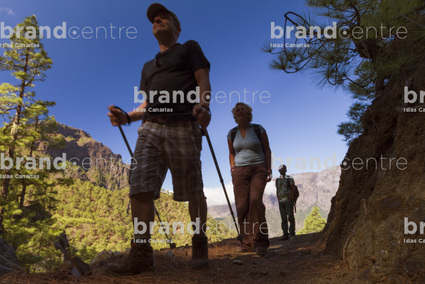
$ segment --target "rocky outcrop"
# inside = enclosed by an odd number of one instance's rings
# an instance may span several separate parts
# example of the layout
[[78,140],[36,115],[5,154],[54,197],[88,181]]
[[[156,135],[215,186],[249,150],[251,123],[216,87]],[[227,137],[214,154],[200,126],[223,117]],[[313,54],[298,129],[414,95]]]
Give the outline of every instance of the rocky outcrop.
[[[113,153],[110,148],[94,140],[89,134],[82,130],[58,123],[57,122],[58,127],[57,132],[66,138],[66,145],[64,149],[48,149],[47,153],[54,157],[61,157],[65,153],[67,160],[74,162],[79,166],[83,166],[84,171],[99,165],[106,166],[105,163],[119,162],[122,158],[121,155]],[[88,164],[92,162],[92,167]]]
[[0,238],[0,277],[10,272],[21,269],[16,255],[12,246],[7,243],[4,239]]
[[[425,234],[420,229],[421,222],[425,222],[425,193],[424,189],[425,177],[425,152],[424,148],[425,132],[424,114],[420,112],[419,104],[403,105],[404,87],[409,78],[415,78],[414,83],[409,90],[414,90],[418,95],[425,90],[425,61],[422,60],[391,79],[386,86],[382,96],[374,100],[362,117],[364,132],[360,137],[354,140],[347,153],[342,165],[342,172],[337,194],[333,201],[325,232],[326,252],[335,254],[344,259],[348,268],[357,269],[373,282],[391,278],[394,282],[398,275],[416,283],[423,283],[425,277],[423,268],[425,264],[424,251]],[[417,112],[404,112],[407,107],[415,108]]]
[[[100,186],[113,190],[128,187],[128,181],[129,165],[123,164],[121,155],[113,153],[110,148],[94,140],[89,134],[82,130],[58,123],[57,133],[66,139],[65,148],[61,149],[44,149],[46,153],[50,155],[53,159],[57,157],[65,157],[71,164],[65,171],[68,177],[80,179],[84,181],[90,181]],[[79,170],[74,166],[80,166]]]

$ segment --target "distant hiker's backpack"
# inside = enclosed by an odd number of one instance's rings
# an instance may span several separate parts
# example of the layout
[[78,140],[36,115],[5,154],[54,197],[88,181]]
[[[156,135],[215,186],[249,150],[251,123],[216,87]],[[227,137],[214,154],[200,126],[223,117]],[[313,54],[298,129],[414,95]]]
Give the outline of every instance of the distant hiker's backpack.
[[[297,186],[295,184],[294,187],[295,189],[293,202],[294,204],[294,209],[296,213],[296,203],[299,196],[299,191]],[[292,190],[290,186],[289,179],[288,177],[287,182],[287,186],[289,190]]]
[[[265,152],[262,142],[260,126],[257,124],[252,124],[254,128],[255,133],[257,137],[261,143],[262,149],[264,154]],[[231,139],[230,139],[233,144],[238,128],[238,125],[231,130]]]

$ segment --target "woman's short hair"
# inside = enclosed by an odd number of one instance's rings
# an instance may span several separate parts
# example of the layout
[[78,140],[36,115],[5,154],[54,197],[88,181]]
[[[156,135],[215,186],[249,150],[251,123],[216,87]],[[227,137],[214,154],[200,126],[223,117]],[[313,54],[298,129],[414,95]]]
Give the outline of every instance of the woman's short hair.
[[243,106],[244,110],[248,113],[248,121],[251,122],[252,122],[253,117],[252,112],[252,108],[248,105],[244,103],[240,102],[239,101],[231,111],[233,115],[233,119],[234,118],[236,123],[238,123],[237,116],[237,110],[239,106]]

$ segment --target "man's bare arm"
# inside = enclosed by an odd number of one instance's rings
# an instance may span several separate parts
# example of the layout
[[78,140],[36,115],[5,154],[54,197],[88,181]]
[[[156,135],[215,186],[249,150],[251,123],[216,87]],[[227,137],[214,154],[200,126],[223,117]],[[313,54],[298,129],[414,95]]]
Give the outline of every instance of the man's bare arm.
[[[112,125],[115,126],[122,125],[128,123],[128,121],[127,117],[121,110],[117,109],[114,105],[110,105],[108,108],[109,112],[108,115],[110,119]],[[139,106],[136,110],[129,113],[128,114],[130,118],[130,122],[135,121],[142,119],[142,116],[147,103],[145,102]]]
[[193,115],[198,118],[198,123],[204,130],[209,124],[211,118],[208,112],[202,105],[206,105],[209,109],[209,104],[211,96],[211,87],[209,79],[209,68],[203,68],[194,72],[195,77],[200,91],[200,104],[196,105],[193,110]]
[[145,110],[147,103],[146,101],[142,104],[135,110],[128,113],[131,119],[131,121],[137,121],[142,119],[142,116],[145,111]]
[[200,93],[201,97],[200,104],[209,106],[211,95],[211,87],[209,79],[209,70],[206,68],[202,68],[204,69],[200,69],[195,72],[195,77],[200,89]]

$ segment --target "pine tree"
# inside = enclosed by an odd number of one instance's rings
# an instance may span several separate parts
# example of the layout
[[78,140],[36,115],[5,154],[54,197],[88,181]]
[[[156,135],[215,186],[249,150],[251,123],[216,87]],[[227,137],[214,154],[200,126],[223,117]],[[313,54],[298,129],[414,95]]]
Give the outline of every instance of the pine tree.
[[[285,43],[287,37],[294,39],[297,35],[295,31],[302,31],[303,27],[305,32],[299,32],[298,36],[306,35],[304,38],[297,37],[294,43],[310,44],[308,48],[290,47],[285,47],[277,51],[268,43],[262,49],[276,55],[271,64],[272,69],[283,70],[287,73],[294,73],[307,70],[313,73],[319,87],[323,87],[327,85],[343,88],[351,94],[354,101],[348,113],[350,121],[338,125],[338,133],[344,136],[349,145],[364,130],[360,118],[373,99],[381,95],[386,83],[397,74],[401,67],[418,60],[425,51],[425,28],[423,15],[425,8],[425,3],[421,0],[404,1],[388,0],[371,0],[367,1],[349,0],[310,0],[306,3],[318,11],[318,15],[330,21],[320,25],[307,17],[303,17],[292,12],[285,14],[286,20],[283,31],[287,30],[286,24],[296,27],[291,35],[284,34]],[[326,26],[333,26],[334,22],[336,26],[336,34],[332,37],[325,37],[323,31]],[[317,30],[310,32],[310,26],[319,26],[321,31],[320,37]]]
[[[53,160],[42,162],[41,157],[49,158],[42,154],[47,148],[65,146],[63,137],[52,135],[57,125],[54,117],[48,115],[48,107],[55,106],[54,102],[37,100],[33,89],[35,82],[45,81],[45,71],[51,68],[52,62],[40,42],[37,21],[35,15],[24,19],[22,23],[17,25],[10,39],[9,47],[5,48],[4,56],[0,56],[0,70],[10,72],[18,81],[16,85],[6,83],[0,84],[0,113],[4,120],[3,125],[0,129],[0,145],[1,159],[0,174],[2,178],[2,185],[0,197],[0,235],[16,249],[18,258],[23,266],[29,271],[30,266],[49,256],[49,264],[45,260],[42,265],[46,269],[54,265],[57,258],[57,253],[52,245],[52,240],[58,236],[61,232],[52,228],[53,220],[49,211],[53,209],[57,203],[55,186],[59,184],[70,184],[69,179],[54,178],[54,174],[60,170],[51,165]],[[41,267],[32,266],[33,270]]]
[[312,210],[305,220],[304,223],[304,227],[296,233],[299,234],[306,234],[318,232],[322,231],[322,230],[326,224],[326,220],[321,216],[319,212],[319,208],[315,205]]

